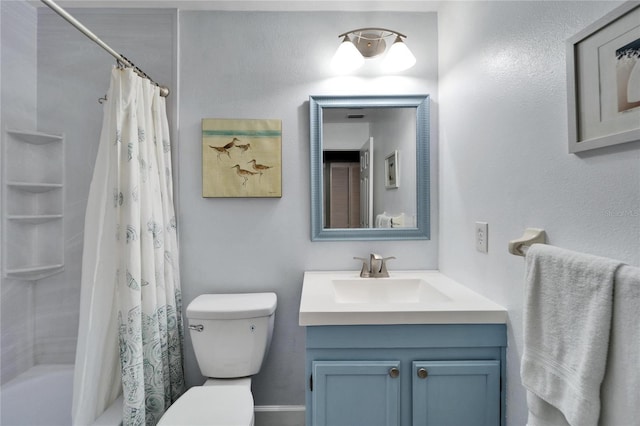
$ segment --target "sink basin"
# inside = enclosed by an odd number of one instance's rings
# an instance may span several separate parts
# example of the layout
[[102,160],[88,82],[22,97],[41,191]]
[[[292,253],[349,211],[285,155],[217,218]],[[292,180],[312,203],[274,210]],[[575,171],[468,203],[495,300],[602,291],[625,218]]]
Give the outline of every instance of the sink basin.
[[451,298],[441,292],[427,281],[417,278],[356,278],[354,279],[340,279],[332,280],[335,302],[340,303],[419,303],[420,301],[443,302],[451,301]]
[[304,277],[299,315],[299,324],[305,326],[326,325],[399,324],[443,324],[506,323],[507,315],[506,309],[496,303],[447,277],[438,271],[392,271],[389,278],[361,278],[357,271],[306,271]]

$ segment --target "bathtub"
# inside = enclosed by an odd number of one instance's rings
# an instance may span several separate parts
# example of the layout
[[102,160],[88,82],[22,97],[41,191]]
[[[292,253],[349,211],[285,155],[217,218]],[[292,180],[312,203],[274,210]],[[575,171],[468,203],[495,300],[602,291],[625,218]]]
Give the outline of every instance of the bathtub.
[[[4,426],[71,426],[71,414],[73,379],[73,365],[38,365],[3,385],[0,391],[1,409],[0,416],[0,424]],[[97,426],[121,426],[122,401],[118,400],[93,424]]]

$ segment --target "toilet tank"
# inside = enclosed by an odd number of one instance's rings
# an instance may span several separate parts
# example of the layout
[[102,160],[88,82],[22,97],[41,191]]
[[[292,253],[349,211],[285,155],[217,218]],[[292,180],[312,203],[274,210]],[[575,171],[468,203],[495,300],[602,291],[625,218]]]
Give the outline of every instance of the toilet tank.
[[250,376],[258,373],[267,354],[272,336],[277,298],[275,293],[246,293],[242,294],[207,294],[196,297],[187,307],[188,326],[196,358],[201,372],[205,377],[218,378],[233,378]]

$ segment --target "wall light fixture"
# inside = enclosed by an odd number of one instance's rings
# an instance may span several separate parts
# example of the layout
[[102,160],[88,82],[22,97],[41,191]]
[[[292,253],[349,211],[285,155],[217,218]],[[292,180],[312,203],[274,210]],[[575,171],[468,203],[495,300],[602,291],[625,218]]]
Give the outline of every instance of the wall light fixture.
[[403,41],[407,36],[396,31],[382,28],[362,28],[349,31],[338,36],[340,38],[344,37],[332,60],[331,65],[334,70],[341,72],[350,72],[355,70],[364,64],[366,58],[373,58],[384,54],[386,47],[385,38],[391,37],[395,37],[394,41],[383,60],[383,67],[387,70],[393,72],[402,71],[410,68],[416,63],[416,58]]

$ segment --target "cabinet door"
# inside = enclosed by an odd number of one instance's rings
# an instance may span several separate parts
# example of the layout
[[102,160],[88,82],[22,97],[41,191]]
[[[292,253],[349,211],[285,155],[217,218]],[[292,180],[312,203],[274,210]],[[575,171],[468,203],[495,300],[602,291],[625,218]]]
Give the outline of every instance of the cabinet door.
[[422,361],[413,363],[412,380],[413,392],[412,400],[413,426],[500,426],[500,361]]
[[314,361],[312,364],[313,374],[312,409],[312,426],[398,426],[400,419],[400,392],[399,361]]

